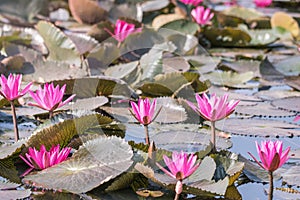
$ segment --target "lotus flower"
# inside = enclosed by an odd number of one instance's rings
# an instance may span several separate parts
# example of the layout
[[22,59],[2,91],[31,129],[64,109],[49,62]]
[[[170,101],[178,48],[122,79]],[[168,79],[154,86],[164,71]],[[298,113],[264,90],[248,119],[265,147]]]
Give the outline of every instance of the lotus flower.
[[215,122],[223,119],[233,113],[235,108],[239,102],[240,101],[236,101],[232,100],[230,102],[226,101],[228,100],[228,96],[226,93],[225,95],[221,97],[217,97],[216,94],[212,94],[210,99],[204,92],[203,97],[200,97],[198,93],[195,96],[198,104],[198,108],[193,104],[189,102],[188,101],[189,106],[194,110],[206,120]]
[[290,150],[290,146],[283,152],[282,153],[283,147],[282,141],[274,141],[276,142],[270,141],[264,141],[262,142],[261,143],[261,147],[256,141],[256,146],[260,159],[262,163],[259,162],[252,154],[248,152],[253,159],[258,163],[258,165],[268,171],[272,172],[274,171],[283,165],[288,159],[288,154]]
[[257,7],[266,7],[271,5],[272,4],[272,0],[254,0],[254,4],[255,3]]
[[178,199],[178,195],[182,192],[182,181],[188,177],[195,172],[198,167],[200,166],[200,162],[196,164],[197,156],[193,154],[189,155],[188,154],[183,152],[179,153],[177,152],[173,152],[172,155],[172,159],[171,159],[165,155],[163,155],[163,158],[165,163],[169,170],[165,169],[161,165],[157,163],[157,164],[161,170],[171,177],[178,180],[175,187],[176,195]]
[[129,35],[133,33],[140,32],[141,30],[141,28],[136,28],[134,24],[128,23],[125,21],[117,19],[114,30],[114,33],[112,33],[108,30],[106,28],[106,31],[116,39],[119,43],[119,44],[125,40],[128,36]]
[[300,115],[299,115],[295,117],[293,121],[296,122],[300,120]]
[[50,115],[56,109],[63,106],[72,100],[75,96],[75,94],[71,96],[67,99],[64,101],[62,101],[65,91],[66,85],[63,85],[60,90],[60,87],[57,85],[54,89],[54,87],[53,83],[49,84],[47,82],[42,90],[41,85],[35,94],[33,91],[29,91],[31,96],[35,101],[37,103],[29,103],[29,105],[38,107],[45,110],[49,111]]
[[1,87],[0,94],[2,96],[9,101],[10,101],[12,113],[14,128],[15,141],[18,141],[19,139],[19,133],[17,123],[16,111],[15,109],[14,100],[15,100],[21,97],[26,94],[29,90],[32,84],[31,82],[27,84],[23,90],[20,89],[22,79],[22,75],[14,75],[10,74],[6,80],[6,77],[3,75],[1,75],[0,82]]
[[181,2],[187,5],[191,5],[196,6],[203,2],[203,0],[180,0]]
[[214,15],[209,8],[206,8],[206,10],[203,6],[199,6],[197,7],[191,11],[191,14],[195,21],[200,25],[204,25],[208,24],[213,17]]
[[32,84],[32,83],[27,84],[23,90],[20,89],[22,79],[22,75],[14,75],[10,74],[6,80],[6,77],[3,75],[1,75],[0,82],[1,86],[0,95],[1,95],[6,99],[9,101],[12,101],[21,97],[26,94],[29,90]]
[[72,149],[68,147],[60,149],[60,145],[54,146],[53,145],[49,151],[47,151],[44,145],[41,145],[40,149],[39,151],[34,148],[30,147],[28,151],[29,152],[25,154],[26,158],[20,155],[20,157],[26,164],[30,166],[31,170],[34,168],[37,169],[41,170],[52,166],[58,164],[67,159],[68,156],[71,150]]
[[151,104],[150,101],[148,98],[143,99],[139,99],[137,105],[135,102],[131,102],[131,106],[133,111],[133,114],[135,117],[141,124],[146,125],[150,124],[152,121],[154,117],[154,113],[156,108],[156,100],[155,98]]

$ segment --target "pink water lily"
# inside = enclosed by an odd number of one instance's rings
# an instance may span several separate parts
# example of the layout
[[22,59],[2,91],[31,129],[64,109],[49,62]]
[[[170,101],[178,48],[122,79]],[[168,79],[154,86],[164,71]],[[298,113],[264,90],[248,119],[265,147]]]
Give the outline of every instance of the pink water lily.
[[258,7],[267,7],[271,5],[272,4],[272,0],[254,0],[255,5]]
[[131,102],[131,105],[133,113],[135,117],[141,124],[146,125],[150,124],[152,121],[153,120],[156,107],[156,100],[155,98],[151,104],[150,100],[147,98],[143,99],[139,99],[137,105],[135,102]]
[[15,109],[14,100],[15,100],[21,97],[26,94],[29,90],[32,84],[31,82],[27,84],[23,90],[21,90],[22,75],[16,75],[10,74],[7,79],[2,73],[0,80],[1,89],[0,90],[0,95],[2,96],[10,102],[12,113],[14,128],[14,133],[15,141],[18,141],[19,139],[19,133],[17,123],[16,111]]
[[164,172],[171,177],[177,180],[177,182],[175,188],[176,195],[175,199],[178,199],[179,195],[182,191],[182,181],[188,177],[195,172],[200,165],[200,161],[198,164],[197,161],[197,155],[192,154],[188,155],[188,154],[182,151],[180,153],[175,151],[172,154],[172,158],[170,158],[163,154],[163,158],[165,163],[169,170],[166,169],[159,164],[157,163],[158,167]]
[[232,100],[228,102],[228,94],[225,94],[225,95],[221,97],[217,97],[215,93],[212,94],[210,98],[208,97],[206,93],[204,93],[202,97],[198,94],[195,95],[198,104],[198,108],[193,104],[189,102],[188,103],[190,107],[206,120],[215,122],[223,119],[233,113],[239,101],[236,101]]
[[253,159],[258,163],[258,165],[268,171],[272,172],[274,171],[283,165],[288,159],[288,154],[290,150],[289,146],[283,153],[283,145],[282,141],[274,141],[276,142],[270,141],[262,141],[260,146],[256,141],[256,146],[258,154],[262,163],[259,162],[252,154],[248,152]]
[[53,83],[50,84],[46,83],[42,89],[41,85],[38,90],[34,93],[33,91],[29,91],[30,95],[34,99],[36,103],[28,103],[28,105],[35,106],[48,111],[51,113],[56,109],[63,106],[72,100],[75,96],[75,94],[71,96],[64,101],[62,101],[65,92],[66,86],[67,85],[64,85],[60,88],[58,84],[55,88]]
[[197,7],[191,11],[191,14],[195,21],[200,25],[204,25],[209,24],[211,20],[214,16],[214,13],[208,8],[204,9],[206,8],[202,6],[199,6]]
[[1,87],[0,94],[2,96],[9,101],[12,101],[19,98],[23,96],[29,91],[32,84],[31,82],[29,83],[21,90],[21,86],[22,76],[21,74],[16,75],[10,74],[7,79],[2,73],[0,80]]
[[24,158],[21,154],[20,157],[31,169],[37,169],[41,170],[52,166],[58,164],[67,159],[71,149],[70,147],[62,148],[60,151],[60,145],[52,146],[50,150],[48,152],[43,144],[42,146],[41,144],[40,150],[30,147],[28,151],[29,152],[25,154],[26,158]]
[[105,30],[110,34],[119,42],[119,44],[125,40],[128,36],[129,35],[133,33],[140,32],[141,30],[141,28],[137,28],[136,29],[135,24],[128,23],[125,21],[117,19],[114,30],[114,33],[112,33],[108,30]]
[[203,2],[203,0],[180,0],[181,2],[187,5],[191,5],[196,6]]

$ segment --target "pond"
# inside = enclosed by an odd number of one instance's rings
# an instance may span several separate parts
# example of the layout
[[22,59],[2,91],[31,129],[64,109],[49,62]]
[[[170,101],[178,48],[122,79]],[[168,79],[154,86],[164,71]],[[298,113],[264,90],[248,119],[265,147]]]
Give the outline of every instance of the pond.
[[[0,4],[0,39],[1,43],[0,70],[0,199],[131,199],[207,199],[268,199],[270,183],[268,173],[274,175],[273,200],[300,199],[300,123],[294,119],[300,114],[300,18],[298,1],[270,0],[241,1],[227,0],[151,0],[147,1],[133,0],[58,0],[2,0]],[[259,159],[256,144],[267,140],[283,142],[283,150],[290,148],[288,160],[283,164],[284,157],[278,158],[282,148],[271,148],[277,152],[268,159],[272,164],[266,171],[248,153]],[[185,169],[174,172],[173,162],[176,167],[186,164]]]

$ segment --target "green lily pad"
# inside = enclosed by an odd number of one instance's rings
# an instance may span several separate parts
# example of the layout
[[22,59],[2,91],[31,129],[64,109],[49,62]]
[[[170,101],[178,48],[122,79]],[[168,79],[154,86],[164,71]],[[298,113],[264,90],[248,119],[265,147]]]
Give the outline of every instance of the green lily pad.
[[213,84],[220,86],[226,86],[236,88],[249,88],[253,87],[252,85],[248,85],[247,82],[254,78],[254,73],[250,71],[249,72],[241,73],[241,74],[230,71],[214,71],[216,72],[209,73],[204,75],[205,78],[210,80]]
[[69,64],[73,64],[76,66],[80,66],[81,62],[81,58],[80,60],[78,49],[77,51],[76,46],[73,41],[69,38],[59,29],[52,24],[52,23],[44,21],[39,21],[37,25],[36,24],[36,28],[40,34],[43,38],[46,45],[49,51],[49,54],[48,59],[54,61],[61,61],[65,62]]
[[133,153],[130,146],[122,139],[115,137],[111,137],[107,138],[103,137],[86,142],[75,152],[71,158],[50,168],[34,173],[27,175],[23,180],[24,183],[32,184],[35,186],[50,189],[59,190],[63,190],[74,193],[84,193],[114,178],[125,171],[131,166]]
[[223,11],[224,14],[238,17],[247,21],[248,20],[253,20],[264,16],[264,14],[256,10],[251,8],[247,8],[240,6],[233,6]]
[[184,19],[180,19],[178,20],[172,21],[160,27],[160,29],[167,29],[177,31],[181,33],[186,34],[194,35],[199,29],[199,25],[196,23],[189,20]]
[[[300,126],[275,120],[255,119],[244,119],[234,118],[231,118],[216,122],[216,128],[225,132],[227,132],[238,135],[256,136],[269,137],[269,136],[276,137],[280,136],[281,137],[286,137],[299,136],[300,134],[300,129],[299,131]],[[250,124],[251,128],[248,128]]]
[[300,72],[300,66],[299,62],[300,56],[292,56],[288,58],[278,62],[274,63],[274,66],[276,70],[277,70],[286,76],[299,76]]
[[240,29],[228,27],[224,28],[219,28],[209,27],[205,29],[204,30],[204,36],[210,41],[213,46],[238,47],[244,47],[248,45],[251,41],[251,37],[249,34],[244,31]]
[[98,97],[93,97],[81,99],[76,100],[76,101],[71,104],[66,105],[63,107],[61,108],[68,110],[66,109],[75,110],[94,110],[99,107],[107,103],[108,103],[108,99],[106,97],[102,96],[96,96]]

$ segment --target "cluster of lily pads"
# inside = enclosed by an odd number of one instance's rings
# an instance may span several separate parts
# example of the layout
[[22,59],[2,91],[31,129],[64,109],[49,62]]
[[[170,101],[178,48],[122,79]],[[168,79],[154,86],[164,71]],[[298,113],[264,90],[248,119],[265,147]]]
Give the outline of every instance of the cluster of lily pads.
[[[46,190],[56,191],[54,197],[73,194],[83,198],[97,198],[98,194],[114,192],[130,187],[137,195],[176,199],[186,196],[212,198],[217,196],[232,199],[241,198],[236,186],[239,178],[246,176],[251,180],[256,181],[253,175],[249,174],[249,170],[261,172],[258,166],[225,149],[230,148],[227,132],[243,134],[241,122],[251,124],[261,132],[261,120],[239,118],[235,115],[227,118],[234,113],[247,115],[248,102],[264,108],[263,102],[253,97],[238,95],[232,100],[233,93],[214,86],[225,86],[229,88],[251,88],[250,81],[258,77],[271,82],[282,78],[268,60],[259,60],[260,68],[251,69],[250,72],[239,71],[240,66],[233,66],[236,62],[221,61],[219,71],[215,70],[214,58],[201,54],[204,49],[199,46],[198,42],[230,47],[260,47],[268,45],[287,35],[294,42],[298,36],[294,27],[286,27],[277,19],[283,16],[287,19],[293,20],[282,13],[271,18],[273,29],[263,30],[249,30],[253,24],[267,21],[260,13],[241,7],[232,7],[223,12],[216,12],[203,0],[157,1],[148,1],[140,5],[116,3],[108,11],[103,3],[99,5],[93,0],[69,0],[67,5],[75,21],[56,19],[52,22],[40,19],[33,23],[29,17],[31,13],[13,18],[4,16],[13,23],[24,22],[36,25],[27,29],[7,25],[3,26],[2,47],[6,57],[1,61],[5,68],[0,68],[1,74],[0,104],[1,110],[12,114],[15,135],[13,143],[12,138],[4,139],[6,143],[0,146],[0,173],[1,179],[0,196],[11,198],[25,198],[33,194],[37,198],[44,195]],[[250,154],[269,177],[270,187],[268,193],[271,200],[273,193],[273,173],[289,159],[290,146],[285,151],[280,140],[256,143],[260,161]],[[17,128],[22,122],[17,114],[22,113],[23,109],[28,109],[25,118],[34,122],[37,127],[27,136]],[[297,134],[297,124],[288,124],[278,128],[278,135]],[[299,72],[298,68],[284,69],[279,64],[278,70],[288,75]],[[253,1],[259,7],[269,6],[273,1]],[[286,101],[297,102],[297,96],[282,102],[271,102],[280,108]],[[36,2],[31,4],[39,8],[25,11],[30,12],[42,10],[42,5]],[[298,120],[297,111],[293,110],[286,115]],[[276,114],[283,111],[279,109],[266,109],[268,113]],[[253,21],[242,18],[245,13],[255,17]],[[146,17],[150,17],[151,27],[145,22]],[[297,81],[288,79],[291,85],[297,85]],[[138,19],[141,8],[143,21]],[[271,131],[277,130],[274,122]],[[82,5],[87,5],[82,14]],[[230,1],[228,5],[235,5],[234,1]],[[116,12],[124,16],[115,16]],[[106,20],[109,16],[115,20]],[[282,27],[278,33],[277,26]]]

